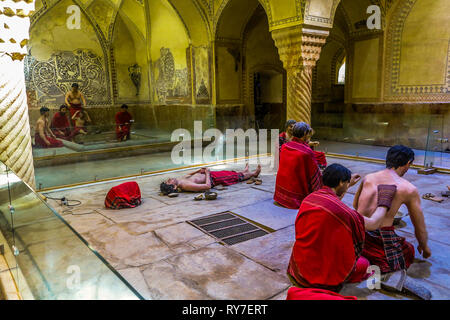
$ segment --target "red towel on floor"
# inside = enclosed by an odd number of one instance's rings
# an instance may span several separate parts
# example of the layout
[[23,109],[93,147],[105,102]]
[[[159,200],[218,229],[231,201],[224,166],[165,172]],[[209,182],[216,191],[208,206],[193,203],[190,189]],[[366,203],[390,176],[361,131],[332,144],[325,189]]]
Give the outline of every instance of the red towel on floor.
[[303,199],[311,193],[321,188],[322,184],[322,176],[320,171],[313,151],[306,142],[294,137],[291,141],[284,144],[281,149],[280,156],[279,168],[277,173],[274,200],[284,207],[295,209],[299,208]]
[[105,203],[105,207],[113,209],[130,208],[134,208],[142,203],[141,198],[141,194],[139,186],[136,182],[127,182],[111,188],[106,196]]
[[288,291],[286,300],[357,300],[357,297],[353,296],[344,296],[334,292],[326,290],[313,288],[303,288],[291,287]]

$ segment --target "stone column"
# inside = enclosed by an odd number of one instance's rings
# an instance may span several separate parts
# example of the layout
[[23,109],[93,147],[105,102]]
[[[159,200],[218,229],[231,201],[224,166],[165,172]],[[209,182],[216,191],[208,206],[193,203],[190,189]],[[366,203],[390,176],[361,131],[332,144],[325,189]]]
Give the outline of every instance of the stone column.
[[34,9],[34,0],[2,0],[0,4],[0,160],[13,170],[19,177],[35,189],[35,181],[28,111],[24,72],[24,64],[23,59],[27,53],[26,47],[29,37],[30,16]]
[[312,84],[312,70],[320,56],[321,48],[325,43],[329,32],[324,30],[308,29],[301,26],[294,26],[296,27],[285,28],[272,31],[272,36],[278,49],[279,56],[287,73],[287,119],[291,119],[311,123],[311,106]]

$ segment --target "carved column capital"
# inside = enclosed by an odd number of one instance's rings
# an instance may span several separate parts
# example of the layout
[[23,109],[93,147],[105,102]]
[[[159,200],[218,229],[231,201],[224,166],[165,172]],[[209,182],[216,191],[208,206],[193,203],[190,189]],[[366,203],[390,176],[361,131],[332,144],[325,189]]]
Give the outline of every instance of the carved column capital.
[[322,46],[323,46],[330,31],[304,28],[304,26],[296,26],[294,27],[280,29],[272,31],[272,36],[278,49],[279,56],[287,73],[287,119],[292,119],[311,123],[311,105],[312,83],[312,70],[320,56]]
[[318,60],[320,56],[322,46],[325,44],[329,31],[324,30],[310,29],[300,26],[293,27],[281,29],[272,31],[272,37],[278,50],[279,55],[284,67],[288,71],[292,68],[298,69],[309,68],[313,68]]

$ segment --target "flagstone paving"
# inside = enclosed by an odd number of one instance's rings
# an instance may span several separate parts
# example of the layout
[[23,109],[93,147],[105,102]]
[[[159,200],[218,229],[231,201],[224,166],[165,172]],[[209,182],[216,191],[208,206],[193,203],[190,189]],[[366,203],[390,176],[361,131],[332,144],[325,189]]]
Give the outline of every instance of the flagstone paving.
[[[157,187],[164,178],[183,175],[184,171],[134,179],[140,185],[143,197],[143,204],[135,209],[113,210],[104,208],[104,197],[109,189],[121,182],[113,182],[54,192],[46,194],[52,197],[65,197],[72,200],[79,200],[83,203],[69,211],[56,200],[47,200],[77,232],[95,249],[146,299],[285,299],[290,283],[286,276],[286,270],[295,236],[294,224],[297,212],[277,206],[272,201],[276,174],[271,168],[263,168],[262,174],[263,184],[259,186],[242,183],[218,192],[218,199],[214,201],[193,201],[194,193],[185,193],[176,198],[161,197]],[[432,257],[424,261],[416,250],[416,260],[407,273],[431,290],[435,299],[450,299],[450,241],[448,237],[450,222],[450,198],[439,204],[422,199],[422,204],[429,234]],[[221,245],[213,238],[187,223],[186,221],[225,211],[230,211],[273,230],[267,235],[230,246]],[[418,175],[415,170],[411,170],[404,176],[419,188],[420,194],[431,192],[437,194],[450,184],[450,175],[441,174],[426,176]],[[365,282],[346,286],[341,293],[348,295],[355,295],[360,299],[378,300],[407,299],[412,298],[376,290],[370,290]],[[384,168],[378,164],[329,158],[329,163],[340,163],[362,175]],[[417,247],[411,220],[407,216],[398,229],[398,234],[404,236]],[[358,186],[353,186],[342,200],[351,206]],[[237,169],[245,166],[243,162],[219,166],[215,168]],[[46,228],[52,232],[52,224],[48,221]]]

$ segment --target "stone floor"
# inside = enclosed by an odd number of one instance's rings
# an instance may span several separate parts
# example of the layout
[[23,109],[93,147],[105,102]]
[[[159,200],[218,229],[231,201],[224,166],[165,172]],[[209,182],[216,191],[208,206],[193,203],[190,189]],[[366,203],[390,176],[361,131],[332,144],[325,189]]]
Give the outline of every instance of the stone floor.
[[[104,208],[103,200],[108,190],[119,182],[99,184],[91,186],[47,193],[52,197],[64,197],[83,201],[81,205],[68,212],[57,201],[47,200],[76,231],[80,233],[129,283],[147,299],[285,299],[290,284],[285,274],[294,239],[294,224],[297,211],[274,206],[272,199],[276,174],[269,168],[263,168],[262,174],[263,184],[258,186],[243,183],[232,186],[220,192],[216,201],[192,201],[195,194],[185,193],[176,198],[163,197],[159,195],[158,184],[169,176],[182,174],[181,172],[136,178],[142,192],[143,204],[135,209],[111,210]],[[422,204],[429,233],[429,244],[432,251],[432,257],[424,261],[416,250],[416,260],[407,273],[433,292],[433,299],[450,299],[450,241],[448,237],[450,222],[450,200],[446,199],[442,204],[424,200]],[[230,246],[221,245],[214,239],[190,225],[186,221],[228,210],[274,230],[268,235]],[[431,192],[437,194],[450,184],[450,176],[442,174],[427,176],[417,175],[416,170],[410,170],[405,177],[417,186],[421,194]],[[386,299],[407,299],[411,298],[380,291],[368,290],[365,282],[358,285],[346,286],[341,293],[371,300]],[[329,163],[338,162],[363,175],[383,168],[378,164],[328,158]],[[417,247],[411,222],[407,216],[398,229],[399,235],[404,236]],[[358,186],[354,186],[343,199],[350,206]],[[211,169],[234,169],[243,167],[244,163],[232,163]]]

